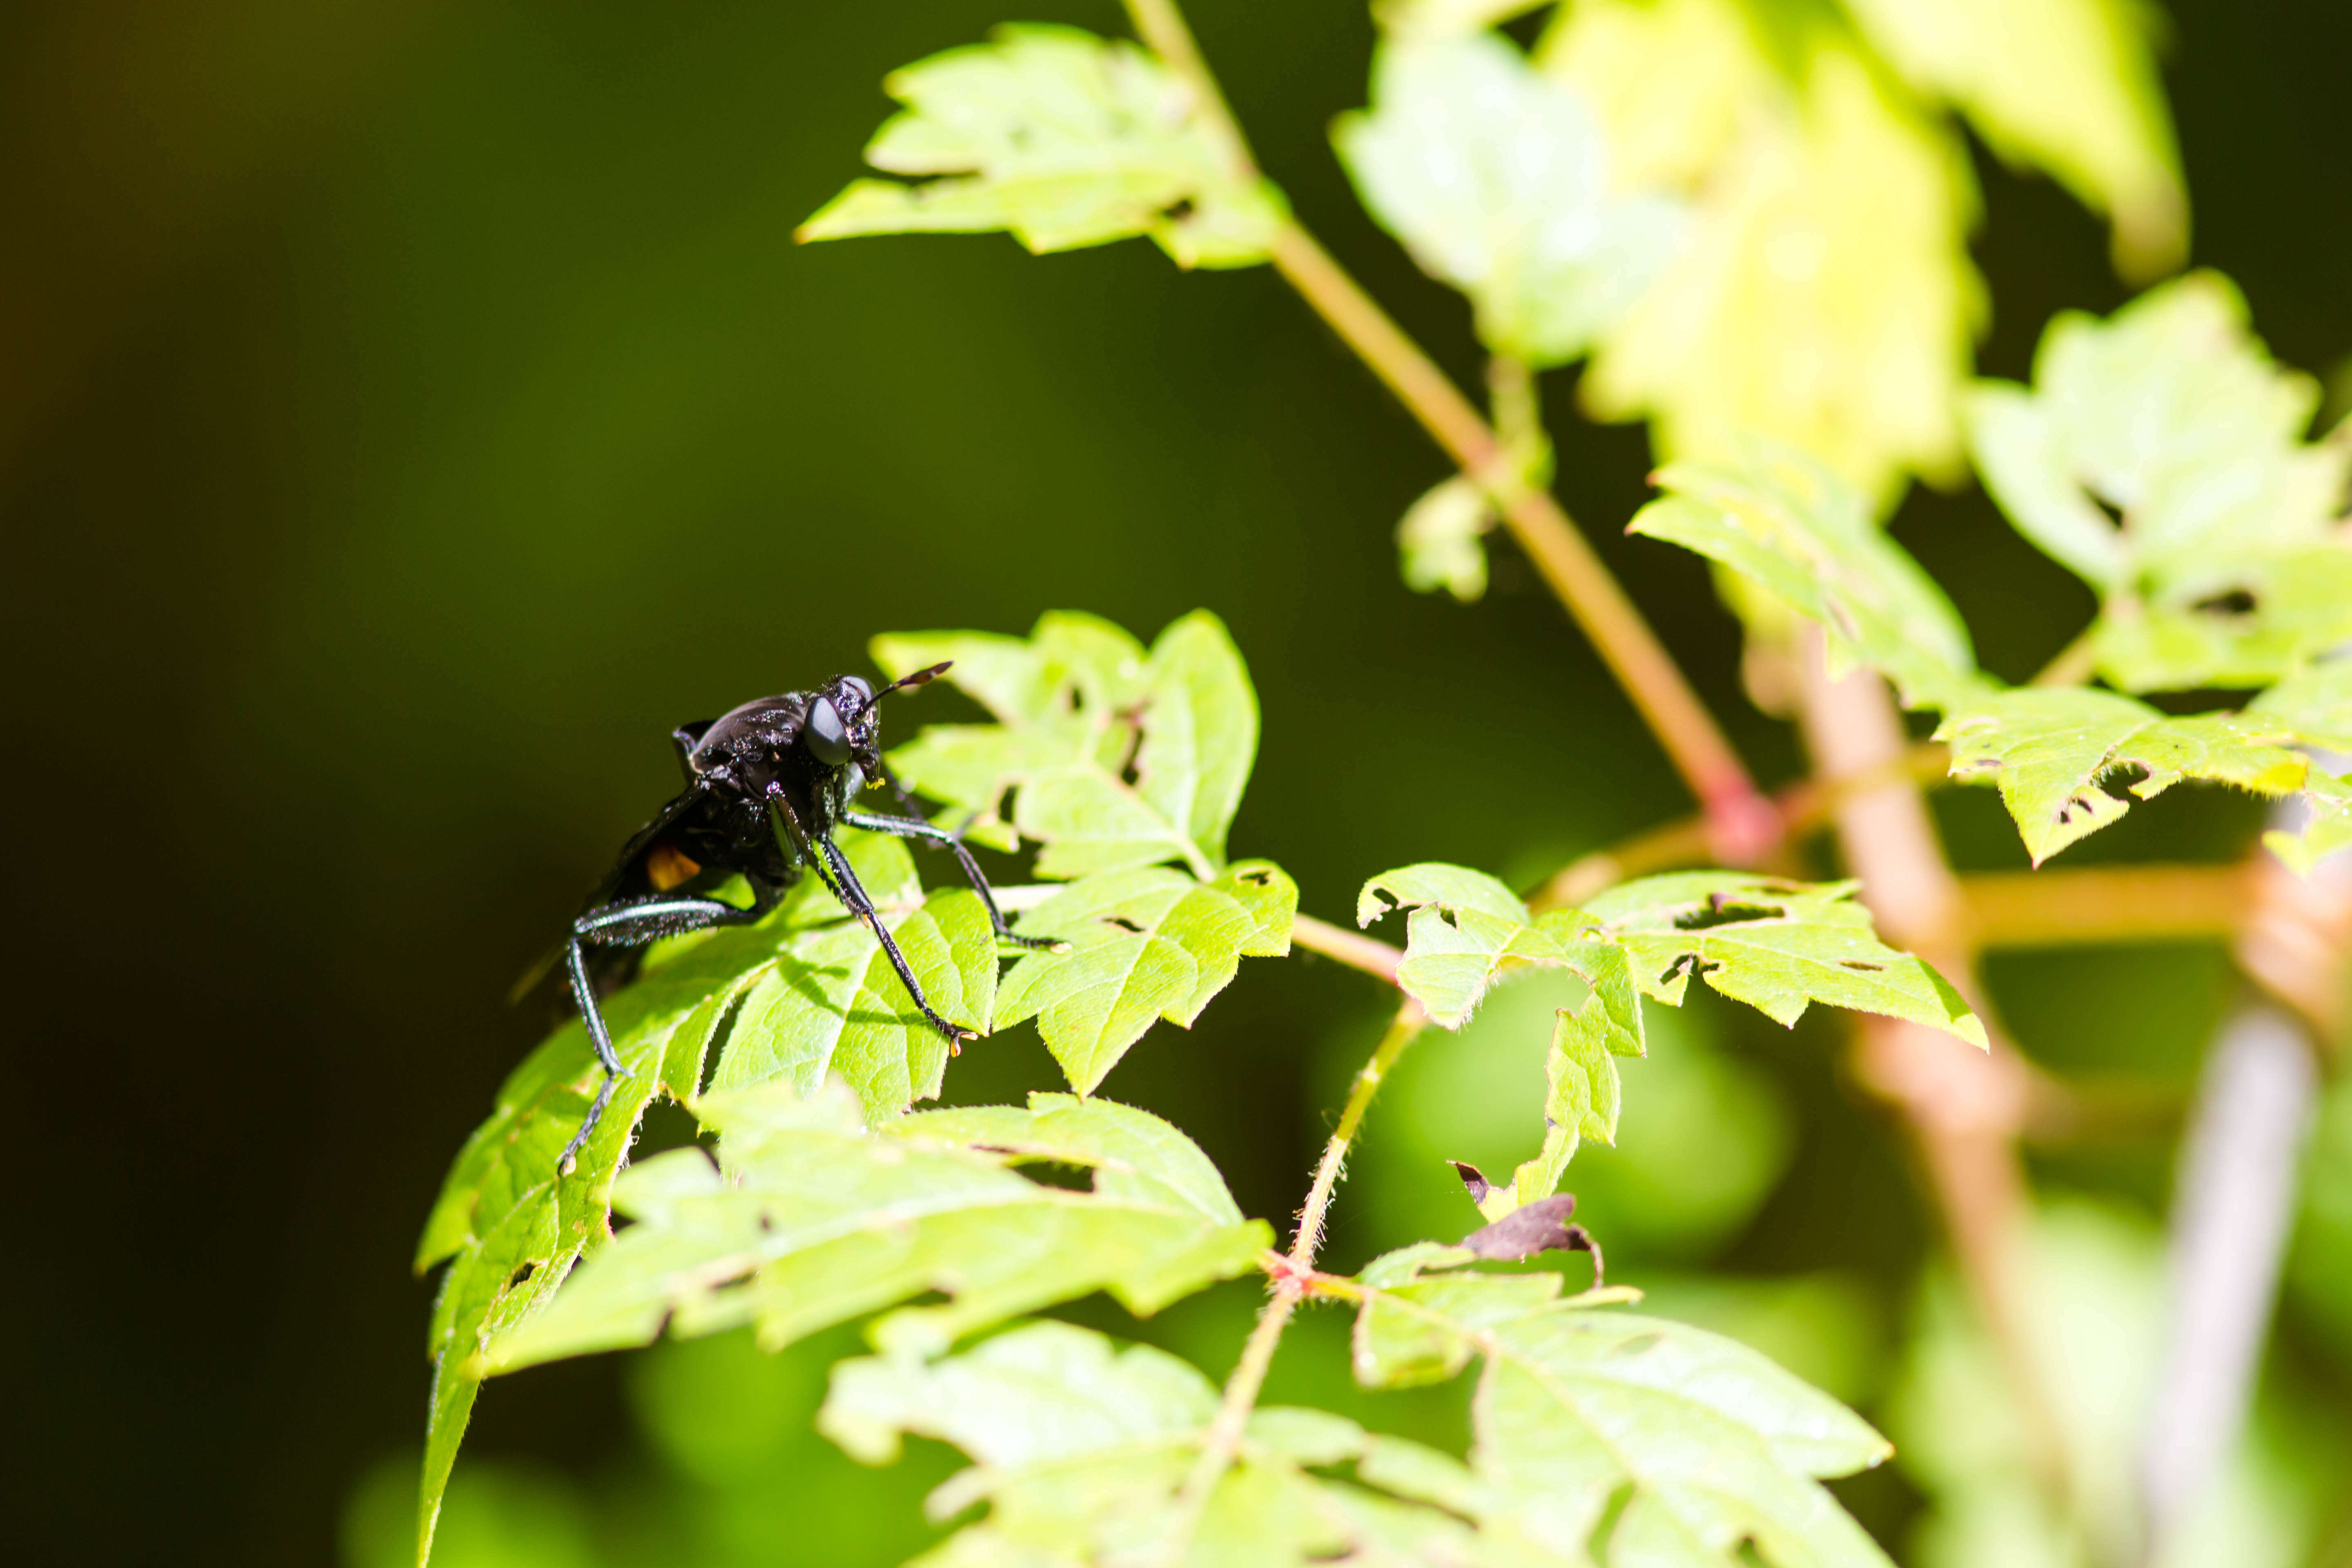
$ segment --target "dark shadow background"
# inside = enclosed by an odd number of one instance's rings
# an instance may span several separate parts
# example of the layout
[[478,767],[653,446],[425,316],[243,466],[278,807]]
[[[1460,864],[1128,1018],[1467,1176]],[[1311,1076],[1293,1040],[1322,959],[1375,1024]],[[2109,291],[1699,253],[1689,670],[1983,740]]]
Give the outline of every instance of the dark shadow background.
[[[672,780],[673,723],[847,668],[875,631],[950,625],[1021,631],[1045,607],[1091,608],[1144,633],[1202,604],[1227,619],[1260,684],[1265,742],[1234,846],[1284,861],[1316,914],[1343,916],[1362,877],[1406,859],[1453,858],[1523,877],[1685,807],[1682,792],[1586,647],[1506,548],[1489,600],[1468,609],[1400,586],[1388,530],[1443,468],[1437,454],[1267,269],[1186,278],[1140,242],[1037,261],[1001,237],[793,247],[793,226],[856,173],[888,68],[982,34],[1002,0],[919,0],[884,6],[401,4],[389,0],[17,4],[0,14],[0,516],[9,549],[14,735],[10,1060],[23,1095],[5,1298],[17,1561],[321,1563],[354,1476],[421,1434],[427,1292],[406,1259],[443,1166],[544,1020],[500,998]],[[2351,15],[2333,5],[2177,3],[2171,80],[2197,210],[2196,258],[2235,276],[2281,357],[2322,371],[2352,352]],[[1307,1063],[1334,1031],[1369,1030],[1377,999],[1329,967],[1258,965],[1192,1035],[1155,1034],[1108,1088],[1183,1121],[1224,1165],[1251,1213],[1288,1213],[1328,1112]],[[1346,261],[1466,379],[1466,314],[1360,216],[1324,141],[1328,115],[1360,102],[1371,33],[1355,0],[1202,1],[1195,21],[1269,167]],[[1761,1042],[1822,1128],[1742,1252],[1902,1270],[1927,1243],[1890,1140],[1837,1086],[1827,1030]],[[1643,436],[1578,424],[1555,378],[1563,493],[1769,778],[1794,766],[1789,737],[1738,700],[1734,632],[1693,558],[1619,536],[1643,495]],[[2099,227],[2045,182],[2014,180],[1980,155],[1994,321],[1980,363],[2016,376],[2051,310],[2119,303]],[[2021,676],[2064,639],[2088,599],[1969,496],[1916,501],[1898,526],[1969,614],[1994,668]],[[475,1445],[591,1467],[625,1437],[609,1360],[516,1380],[484,1399]],[[1995,975],[2026,1044],[2063,1058],[2078,1008],[2147,988],[2021,964]],[[2169,796],[2100,842],[2100,852],[2226,853],[2239,827]],[[2014,841],[1984,796],[1951,805],[1957,838],[1979,864],[2014,864]],[[1013,8],[1116,30],[1108,0]],[[2210,1000],[2228,981],[2206,954],[2179,984]],[[2161,1195],[2160,1152],[2116,1178]],[[1008,1041],[1000,1075],[1043,1056]]]

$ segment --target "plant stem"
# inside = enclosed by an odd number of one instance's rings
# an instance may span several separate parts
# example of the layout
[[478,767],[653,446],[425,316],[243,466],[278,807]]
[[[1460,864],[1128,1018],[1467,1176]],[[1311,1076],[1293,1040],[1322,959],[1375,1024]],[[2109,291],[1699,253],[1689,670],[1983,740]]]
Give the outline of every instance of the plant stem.
[[[1777,842],[1776,823],[1735,751],[1642,616],[1549,492],[1531,489],[1477,409],[1429,357],[1295,219],[1278,229],[1270,254],[1278,270],[1390,388],[1468,477],[1487,489],[1517,542],[1592,643],[1707,813],[1721,858],[1740,864],[1760,858]],[[1137,36],[1196,93],[1202,121],[1237,179],[1261,177],[1244,136],[1175,0],[1124,0]]]
[[[1899,1109],[1909,1125],[1933,1199],[2022,1417],[2032,1459],[2054,1500],[2063,1507],[2074,1494],[2054,1405],[2027,1340],[2017,1289],[2019,1247],[2028,1207],[2026,1181],[2015,1143],[2028,1100],[2027,1077],[2012,1048],[1998,1037],[1983,1058],[1958,1050],[1946,1036],[1898,1020],[1872,1018],[1862,1032],[1861,1076]],[[1928,961],[1968,996],[1980,1016],[1991,1020],[1977,980],[1966,905],[1916,784],[1900,778],[1844,796],[1832,811],[1848,868],[1864,881],[1864,897],[1887,941]],[[1831,679],[1822,636],[1813,629],[1801,646],[1801,729],[1819,774],[1829,781],[1860,776],[1900,760],[1906,747],[1901,720],[1884,680],[1866,670]]]
[[1178,1497],[1178,1524],[1171,1532],[1162,1562],[1180,1561],[1214,1489],[1235,1459],[1281,1336],[1315,1277],[1313,1262],[1323,1234],[1324,1221],[1350,1143],[1382,1079],[1427,1023],[1420,1004],[1408,999],[1358,1075],[1318,1167],[1288,1253],[1268,1258],[1275,1287],[1224,1388],[1218,1411],[1203,1438],[1202,1447]]
[[1293,222],[1279,232],[1272,250],[1275,265],[1335,331],[1358,353],[1465,472],[1490,493],[1513,536],[1585,634],[1706,812],[1717,853],[1736,864],[1754,861],[1777,841],[1777,822],[1730,744],[1649,626],[1550,493],[1530,488],[1486,422],[1454,384],[1304,228]]
[[1301,914],[1294,917],[1291,935],[1294,945],[1314,952],[1394,984],[1402,952],[1389,943]]
[[2052,871],[1974,874],[1958,879],[1968,928],[1979,949],[2011,949],[2129,942],[2228,939],[2242,929],[2254,899],[2255,868],[2249,863],[2216,865],[2136,865]]
[[[1706,863],[1711,848],[1706,818],[1696,816],[1651,829],[1579,858],[1546,881],[1528,900],[1537,912],[1580,905],[1599,892],[1633,877]],[[1779,834],[1785,839],[1803,836],[1827,824],[1835,806],[1855,795],[1907,778],[1924,784],[1943,782],[1948,770],[1948,750],[1935,742],[1910,744],[1898,757],[1859,774],[1831,780],[1807,778],[1785,786],[1769,797],[1768,805],[1779,816]]]

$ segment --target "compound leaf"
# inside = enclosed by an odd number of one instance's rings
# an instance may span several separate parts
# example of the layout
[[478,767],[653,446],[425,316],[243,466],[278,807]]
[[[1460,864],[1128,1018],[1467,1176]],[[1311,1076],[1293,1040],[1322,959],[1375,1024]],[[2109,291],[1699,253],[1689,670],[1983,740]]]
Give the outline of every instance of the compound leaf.
[[1267,861],[1238,862],[1213,881],[1200,881],[1170,868],[1148,867],[1086,879],[1022,917],[1023,934],[1050,936],[1072,944],[1065,953],[1038,952],[1024,957],[1005,977],[997,1016],[1003,1026],[1035,1017],[1046,1044],[1079,1093],[1088,1093],[1158,1017],[1188,1028],[1209,1000],[1233,980],[1243,956],[1280,956],[1287,952],[1297,889],[1287,876]]
[[[2076,689],[2027,689],[1982,694],[1948,713],[1936,736],[1951,746],[1953,776],[1988,778],[1997,785],[2035,865],[2125,814],[2133,799],[2147,800],[2184,779],[2206,780],[2272,796],[2293,793],[2306,782],[2307,760],[2280,743],[2295,738],[2292,727],[2252,714],[2210,713],[2176,718],[2115,693]],[[2137,773],[2126,796],[2102,787],[2111,774]]]
[[2243,300],[2225,278],[2203,271],[2149,291],[2104,321],[2073,311],[2053,318],[2036,356],[2033,388],[1983,382],[1969,401],[1971,447],[1987,486],[2021,533],[2091,584],[2103,599],[2092,642],[2101,675],[2129,691],[2264,684],[2352,636],[2352,554],[2336,532],[2352,448],[2303,441],[2321,395],[2315,382],[2276,366],[2250,331]]
[[1682,220],[1678,204],[1658,197],[1621,197],[1611,192],[1606,148],[1590,115],[1571,90],[1538,74],[1517,47],[1493,34],[1386,41],[1375,55],[1371,109],[1343,117],[1334,130],[1335,142],[1370,212],[1404,244],[1425,270],[1469,294],[1480,336],[1489,348],[1540,366],[1563,363],[1584,353],[1596,333],[1638,299],[1666,263]]
[[1834,667],[1861,663],[1892,678],[1907,705],[1944,705],[1978,680],[1969,634],[1950,602],[1923,569],[1875,523],[1860,497],[1828,469],[1801,453],[1760,442],[1750,445],[1738,462],[1670,464],[1655,479],[1671,494],[1643,508],[1628,531],[1679,544],[1725,565],[1825,628]]
[[1983,1026],[1956,991],[1924,961],[1888,947],[1875,939],[1868,912],[1852,900],[1855,883],[1809,884],[1734,872],[1699,871],[1640,879],[1601,894],[1585,906],[1605,939],[1623,948],[1643,993],[1678,1006],[1692,974],[1701,975],[1711,988],[1791,1026],[1812,1002],[1906,1019],[1951,1033],[1981,1047],[1988,1044]]
[[[876,1325],[876,1342],[894,1353],[937,1353],[961,1336],[1024,1311],[1105,1289],[1139,1314],[1251,1267],[1272,1236],[1264,1222],[1237,1220],[1229,1199],[1201,1203],[1201,1162],[1178,1159],[1172,1182],[1097,1150],[1166,1143],[1181,1136],[1140,1110],[1043,1096],[1027,1112],[1004,1109],[973,1142],[967,1112],[907,1116],[867,1129],[848,1089],[833,1084],[806,1098],[781,1081],[702,1100],[698,1111],[722,1136],[718,1164],[698,1147],[670,1152],[632,1168],[615,1186],[615,1206],[636,1222],[575,1272],[540,1315],[490,1339],[478,1362],[492,1373],[573,1354],[650,1342],[665,1327],[684,1337],[755,1322],[762,1344],[774,1350],[823,1328],[937,1289],[951,1298],[945,1305],[900,1309]],[[1114,1178],[1082,1193],[1030,1181],[1013,1167],[1034,1157],[1092,1163]],[[1029,1148],[1024,1122],[1049,1122]]]
[[2188,207],[2172,128],[2155,60],[2150,13],[2124,0],[1848,0],[1846,7],[1880,53],[1918,90],[1958,105],[2004,161],[2050,172],[2088,207],[2112,219],[2117,266],[2127,274],[2144,278],[2176,266],[2186,247]]
[[1353,1423],[1320,1411],[1268,1406],[1253,1412],[1235,1458],[1196,1515],[1178,1500],[1220,1405],[1216,1388],[1191,1364],[1150,1346],[1120,1346],[1092,1330],[1037,1321],[936,1363],[893,1356],[852,1360],[835,1365],[819,1427],[855,1457],[872,1464],[896,1459],[905,1433],[950,1441],[975,1462],[933,1492],[926,1510],[939,1521],[984,1502],[990,1511],[943,1545],[935,1561],[944,1564],[1056,1564],[1107,1562],[1228,1563],[1282,1568],[1339,1559],[1364,1563],[1464,1561],[1470,1531],[1444,1513],[1312,1473],[1309,1468],[1363,1460],[1394,1440],[1372,1438]]
[[870,178],[855,182],[801,226],[803,241],[894,233],[1008,231],[1034,253],[1047,253],[1148,235],[1182,267],[1238,267],[1261,262],[1287,215],[1280,192],[1264,180],[1239,177],[1203,123],[1195,97],[1182,80],[1144,49],[1068,27],[1016,23],[997,28],[989,43],[951,49],[891,73],[884,89],[907,107],[883,126],[866,150],[866,162],[888,173],[938,177],[918,186]]
[[1754,1554],[1776,1568],[1885,1568],[1886,1559],[1818,1481],[1882,1463],[1892,1447],[1852,1413],[1745,1346],[1675,1322],[1588,1308],[1558,1299],[1559,1276],[1422,1272],[1463,1261],[1457,1250],[1398,1258],[1364,1293],[1353,1335],[1356,1376],[1369,1386],[1395,1387],[1444,1379],[1483,1357],[1469,1463],[1386,1439],[1358,1466],[1360,1480],[1427,1500],[1469,1518],[1498,1561],[1651,1562],[1728,1567]]

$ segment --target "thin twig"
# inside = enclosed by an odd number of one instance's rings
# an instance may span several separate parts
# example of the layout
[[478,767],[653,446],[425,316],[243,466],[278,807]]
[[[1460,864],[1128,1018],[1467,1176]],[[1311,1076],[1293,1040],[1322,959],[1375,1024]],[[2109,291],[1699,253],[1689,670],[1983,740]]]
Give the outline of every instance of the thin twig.
[[2257,868],[2250,862],[2213,865],[2130,865],[2053,871],[1969,874],[1958,879],[1967,928],[1979,949],[2017,949],[2115,943],[2228,939],[2241,931],[2252,906]]
[[[1270,248],[1275,267],[1388,386],[1469,478],[1487,489],[1516,539],[1593,645],[1707,813],[1720,858],[1741,864],[1761,858],[1776,842],[1774,820],[1733,748],[1639,612],[1549,492],[1533,489],[1483,416],[1444,372],[1355,281],[1307,231],[1294,220],[1281,226]],[[1261,177],[1239,125],[1174,0],[1125,0],[1137,36],[1195,92],[1202,125],[1238,179]]]
[[1397,396],[1467,476],[1488,491],[1518,544],[1586,635],[1707,813],[1718,856],[1741,864],[1759,858],[1776,842],[1776,821],[1733,749],[1654,632],[1552,495],[1530,487],[1486,422],[1454,384],[1304,228],[1293,222],[1279,232],[1271,251],[1277,269]]
[[1218,1412],[1203,1438],[1202,1447],[1178,1497],[1178,1522],[1166,1540],[1168,1561],[1180,1560],[1218,1482],[1234,1462],[1283,1331],[1316,1276],[1313,1267],[1326,1216],[1349,1147],[1381,1080],[1428,1021],[1419,1004],[1408,999],[1358,1075],[1318,1167],[1287,1254],[1270,1256],[1266,1266],[1276,1283],[1233,1374],[1227,1379]]
[[[1650,829],[1572,861],[1529,895],[1528,901],[1537,911],[1576,906],[1621,881],[1659,871],[1706,864],[1712,858],[1706,819],[1694,816]],[[1906,778],[1923,784],[1941,783],[1948,775],[1949,752],[1940,742],[1913,742],[1898,757],[1860,773],[1826,780],[1810,777],[1782,787],[1768,799],[1779,820],[1778,834],[1784,841],[1798,838],[1827,825],[1836,805],[1855,795]]]
[[1301,914],[1293,918],[1292,939],[1294,945],[1338,961],[1394,985],[1403,952],[1387,942]]

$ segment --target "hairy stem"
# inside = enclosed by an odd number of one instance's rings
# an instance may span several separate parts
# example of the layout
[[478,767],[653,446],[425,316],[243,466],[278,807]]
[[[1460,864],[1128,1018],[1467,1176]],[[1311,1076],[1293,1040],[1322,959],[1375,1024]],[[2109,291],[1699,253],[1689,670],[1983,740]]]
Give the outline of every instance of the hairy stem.
[[[1738,864],[1758,859],[1776,842],[1775,821],[1729,742],[1641,615],[1549,492],[1531,488],[1486,420],[1441,368],[1386,314],[1305,228],[1293,220],[1279,229],[1271,250],[1276,268],[1389,387],[1468,477],[1487,489],[1516,539],[1592,643],[1709,816],[1720,856]],[[1259,177],[1247,143],[1175,0],[1125,0],[1138,37],[1193,89],[1202,109],[1200,120],[1238,178]]]
[[1275,1285],[1235,1369],[1226,1383],[1219,1408],[1178,1499],[1179,1526],[1170,1536],[1167,1561],[1180,1560],[1216,1486],[1235,1459],[1281,1336],[1315,1277],[1313,1263],[1347,1151],[1382,1079],[1427,1023],[1419,1003],[1407,1000],[1356,1079],[1317,1172],[1288,1252],[1268,1258]]

